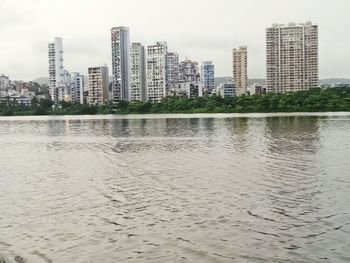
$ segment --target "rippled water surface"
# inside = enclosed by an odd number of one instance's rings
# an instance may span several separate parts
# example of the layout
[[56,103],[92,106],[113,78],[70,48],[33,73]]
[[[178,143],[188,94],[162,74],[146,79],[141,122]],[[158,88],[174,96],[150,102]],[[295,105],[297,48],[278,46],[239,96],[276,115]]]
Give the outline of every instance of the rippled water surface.
[[0,262],[3,257],[10,262],[167,262],[350,262],[350,114],[314,116],[266,115],[216,115],[156,116],[34,117],[0,118]]

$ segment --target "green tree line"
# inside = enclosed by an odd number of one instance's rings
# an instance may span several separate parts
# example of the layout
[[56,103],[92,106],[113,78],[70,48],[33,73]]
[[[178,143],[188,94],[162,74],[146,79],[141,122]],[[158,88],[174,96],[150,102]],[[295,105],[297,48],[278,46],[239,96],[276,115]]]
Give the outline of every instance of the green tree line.
[[224,98],[217,96],[200,97],[190,99],[178,97],[168,97],[157,103],[145,102],[130,102],[122,101],[116,104],[111,104],[100,106],[91,106],[64,102],[58,107],[53,107],[52,101],[48,100],[44,100],[38,101],[34,98],[30,107],[7,104],[0,105],[0,115],[81,115],[104,114],[136,114],[159,113],[250,113],[289,112],[315,112],[338,111],[350,111],[350,88],[329,88],[327,89],[314,89],[306,91],[302,91],[285,93],[271,93],[259,95],[245,95],[238,97],[230,97]]

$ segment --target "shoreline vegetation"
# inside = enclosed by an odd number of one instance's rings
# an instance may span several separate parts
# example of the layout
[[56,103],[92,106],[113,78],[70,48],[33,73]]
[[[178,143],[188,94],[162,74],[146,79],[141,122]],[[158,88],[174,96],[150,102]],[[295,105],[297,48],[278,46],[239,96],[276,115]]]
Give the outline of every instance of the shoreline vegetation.
[[270,93],[258,95],[245,95],[238,97],[230,97],[224,98],[217,96],[192,98],[192,99],[177,97],[168,97],[157,103],[145,102],[130,102],[122,101],[116,104],[111,104],[100,106],[90,106],[86,104],[76,104],[64,102],[59,107],[53,108],[53,102],[47,99],[39,101],[33,98],[30,108],[9,103],[0,105],[0,116],[18,116],[41,115],[77,115],[114,114],[118,115],[129,114],[143,114],[176,113],[258,113],[319,112],[329,112],[350,111],[350,88],[335,88],[321,89],[317,88],[306,91],[301,91],[285,93]]

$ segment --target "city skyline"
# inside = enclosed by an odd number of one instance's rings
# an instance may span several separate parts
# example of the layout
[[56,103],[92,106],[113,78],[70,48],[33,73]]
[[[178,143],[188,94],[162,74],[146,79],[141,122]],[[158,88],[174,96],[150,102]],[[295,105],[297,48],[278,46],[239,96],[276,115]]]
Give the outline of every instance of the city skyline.
[[[109,8],[98,8],[98,1],[92,0],[84,1],[84,12],[76,13],[82,3],[70,2],[67,10],[64,0],[59,2],[38,0],[29,1],[17,0],[0,0],[0,6],[5,14],[0,18],[1,24],[0,33],[5,36],[0,43],[0,72],[9,76],[13,79],[31,80],[38,77],[47,76],[47,59],[46,52],[47,40],[58,36],[65,40],[65,66],[71,70],[87,75],[87,68],[91,65],[107,64],[111,69],[110,38],[110,28],[121,25],[128,26],[131,30],[130,38],[135,42],[140,42],[145,46],[150,45],[156,41],[167,41],[170,49],[178,52],[182,61],[186,58],[200,62],[211,60],[215,64],[217,76],[230,76],[232,69],[231,54],[232,48],[243,45],[249,47],[249,78],[266,78],[265,53],[265,29],[275,23],[303,22],[312,21],[320,26],[320,78],[337,77],[350,77],[345,64],[350,58],[350,52],[347,52],[350,41],[344,32],[349,26],[350,22],[346,21],[338,22],[336,17],[345,17],[350,3],[344,0],[336,0],[337,4],[326,1],[305,1],[299,0],[284,4],[282,9],[278,5],[279,1],[274,0],[241,2],[224,0],[217,2],[193,0],[189,2],[181,0],[174,7],[173,14],[182,14],[180,21],[177,15],[169,16],[166,7],[157,7],[157,16],[151,17],[145,11],[148,2],[132,0],[127,2],[117,1],[105,1]],[[206,5],[205,14],[193,11],[199,4]],[[210,12],[221,19],[204,20]],[[239,7],[242,11],[234,16],[228,14]],[[63,12],[66,18],[59,22],[58,18]],[[116,15],[112,10],[126,10]],[[328,15],[324,15],[327,10],[333,11]],[[187,26],[191,20],[194,26]],[[159,1],[152,1],[156,6]],[[24,64],[23,61],[32,61]],[[184,5],[190,7],[184,9]]]

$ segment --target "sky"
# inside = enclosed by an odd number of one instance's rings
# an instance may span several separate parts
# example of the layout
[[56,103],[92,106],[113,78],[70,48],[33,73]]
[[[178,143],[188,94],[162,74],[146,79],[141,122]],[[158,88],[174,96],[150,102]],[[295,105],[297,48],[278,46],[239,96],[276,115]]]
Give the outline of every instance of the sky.
[[187,58],[200,62],[210,60],[214,62],[217,77],[232,76],[232,49],[239,46],[248,46],[248,78],[265,78],[265,28],[274,23],[304,22],[311,21],[319,25],[320,78],[342,77],[350,78],[350,22],[349,16],[350,0],[214,0],[57,0],[0,0],[0,74],[9,75],[11,80],[32,80],[38,77],[48,76],[47,44],[55,37],[63,37],[65,68],[70,71],[86,74],[88,67],[103,64],[111,65],[110,29],[114,26],[129,26],[131,41],[149,45],[157,41],[167,41],[169,50],[178,52],[182,61]]

